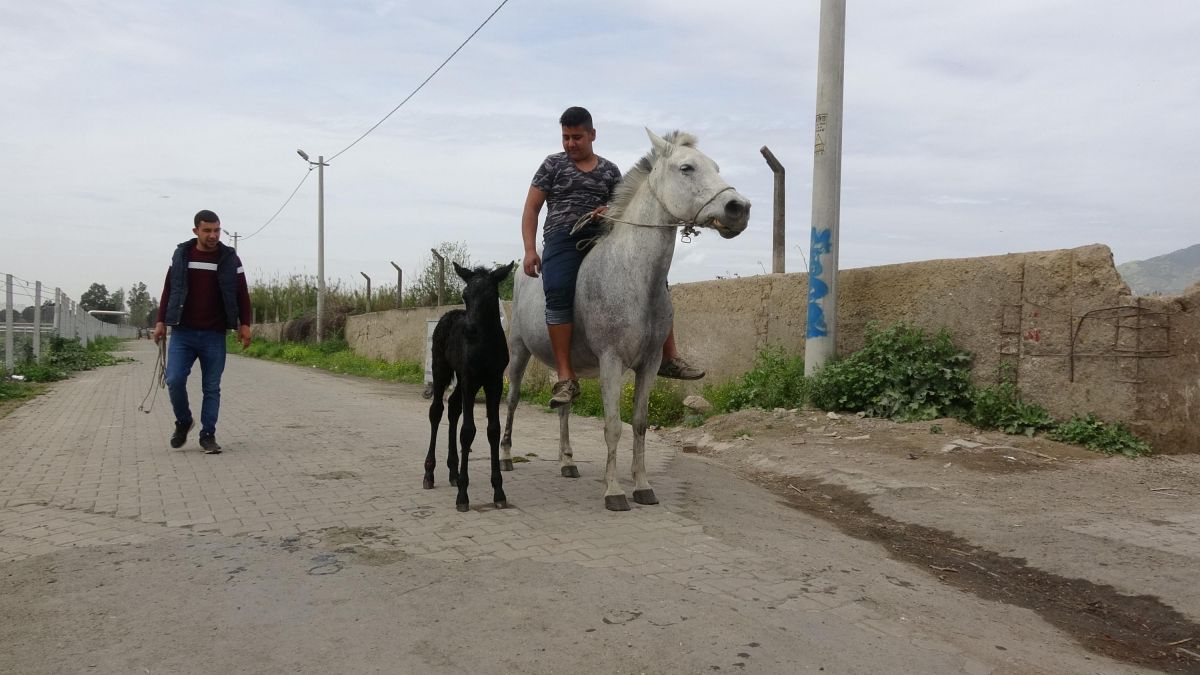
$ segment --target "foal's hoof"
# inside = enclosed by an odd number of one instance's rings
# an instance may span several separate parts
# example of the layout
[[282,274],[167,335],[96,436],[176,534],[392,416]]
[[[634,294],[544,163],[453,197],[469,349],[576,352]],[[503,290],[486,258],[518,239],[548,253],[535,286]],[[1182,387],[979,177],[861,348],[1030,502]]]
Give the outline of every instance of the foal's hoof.
[[513,461],[510,459],[501,459],[500,462],[500,467],[501,471],[513,471],[514,469]]
[[629,511],[630,507],[624,494],[619,495],[613,495],[605,496],[605,506],[607,510],[614,511]]
[[580,475],[577,466],[573,465],[561,467],[561,476],[569,478],[578,478]]
[[500,500],[494,502],[495,508],[499,509],[503,509],[508,508],[508,504],[506,500]]
[[434,480],[432,476],[426,476],[423,480],[423,489],[434,489]]
[[460,503],[455,505],[458,512],[469,512],[470,508],[469,503]]
[[654,493],[653,489],[640,489],[633,492],[634,501],[639,504],[646,505],[654,505],[659,503]]
[[456,486],[458,485],[458,481],[457,477],[450,477],[448,480],[450,486]]

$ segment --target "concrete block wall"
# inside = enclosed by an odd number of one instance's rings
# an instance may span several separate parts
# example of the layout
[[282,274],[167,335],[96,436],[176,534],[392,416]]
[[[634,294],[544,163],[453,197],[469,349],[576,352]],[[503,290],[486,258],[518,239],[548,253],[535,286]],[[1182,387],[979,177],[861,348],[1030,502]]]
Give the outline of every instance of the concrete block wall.
[[[958,346],[975,354],[973,377],[980,384],[995,383],[1000,364],[1010,364],[1025,399],[1042,405],[1058,418],[1093,412],[1105,419],[1124,421],[1162,452],[1200,452],[1200,285],[1174,298],[1133,297],[1116,271],[1109,248],[1100,244],[1070,249],[951,260],[937,260],[841,271],[839,278],[837,353],[848,354],[862,346],[870,322],[886,325],[903,320],[933,332],[946,327]],[[689,391],[734,378],[752,368],[757,352],[770,345],[803,354],[807,300],[807,274],[781,274],[681,284],[672,287],[677,342],[685,357],[709,371],[706,380],[685,385]],[[359,354],[389,360],[424,361],[426,321],[452,308],[401,309],[347,318],[346,339]],[[548,371],[537,364],[529,377],[548,377]]]

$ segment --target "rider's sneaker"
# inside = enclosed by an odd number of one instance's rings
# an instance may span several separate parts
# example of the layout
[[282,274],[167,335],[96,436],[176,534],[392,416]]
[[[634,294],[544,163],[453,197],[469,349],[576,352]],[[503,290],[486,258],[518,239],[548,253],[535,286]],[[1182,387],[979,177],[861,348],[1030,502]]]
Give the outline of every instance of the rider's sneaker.
[[202,434],[199,438],[199,444],[204,450],[205,454],[221,454],[221,446],[215,441],[215,435],[206,435]]
[[180,448],[186,441],[188,434],[194,425],[194,420],[190,420],[186,422],[176,422],[174,431],[169,441],[172,448]]
[[574,379],[560,380],[552,387],[552,396],[549,402],[550,408],[557,408],[565,405],[569,405],[577,399],[580,393],[580,388],[578,380]]
[[657,374],[660,377],[683,380],[698,380],[705,376],[705,371],[690,365],[685,360],[677,356],[676,357],[661,364]]

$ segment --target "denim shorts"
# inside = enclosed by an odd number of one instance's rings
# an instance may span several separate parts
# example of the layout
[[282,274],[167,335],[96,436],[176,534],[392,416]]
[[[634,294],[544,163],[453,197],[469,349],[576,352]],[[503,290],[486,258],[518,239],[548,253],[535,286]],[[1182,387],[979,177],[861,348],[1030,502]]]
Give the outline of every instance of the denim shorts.
[[573,323],[573,311],[578,270],[584,258],[591,249],[589,239],[596,236],[601,230],[598,226],[590,225],[583,228],[572,237],[565,227],[545,234],[543,245],[541,275],[546,301],[546,323],[552,325]]

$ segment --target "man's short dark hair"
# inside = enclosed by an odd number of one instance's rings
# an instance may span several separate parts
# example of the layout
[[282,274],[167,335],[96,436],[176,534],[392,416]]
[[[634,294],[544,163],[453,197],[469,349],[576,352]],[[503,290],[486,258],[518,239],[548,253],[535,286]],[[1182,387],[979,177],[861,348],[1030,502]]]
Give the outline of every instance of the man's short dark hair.
[[200,222],[220,223],[219,217],[212,210],[199,210],[194,217],[194,227],[199,227]]
[[564,111],[559,120],[561,126],[568,127],[582,127],[589,131],[593,129],[593,123],[591,114],[587,109],[577,106],[573,106]]

